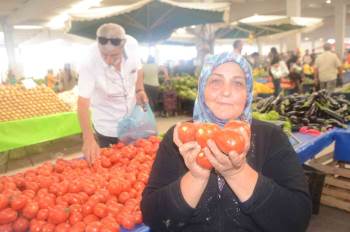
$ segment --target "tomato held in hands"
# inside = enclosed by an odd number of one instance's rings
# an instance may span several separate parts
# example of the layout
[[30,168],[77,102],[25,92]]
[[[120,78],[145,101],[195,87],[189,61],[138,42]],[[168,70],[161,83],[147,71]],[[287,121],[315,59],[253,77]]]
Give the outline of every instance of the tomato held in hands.
[[196,160],[197,164],[199,164],[202,168],[209,169],[209,170],[213,168],[213,167],[205,155],[203,151],[202,151],[197,155]]
[[200,124],[197,128],[196,136],[196,140],[201,147],[201,148],[205,148],[207,146],[207,142],[208,140],[213,138],[216,132],[220,130],[219,126],[215,125],[217,124],[210,123],[206,123],[204,124]]
[[242,134],[246,134],[247,138],[250,138],[251,134],[251,129],[249,123],[248,123],[244,121],[235,120],[231,120],[226,124],[224,128],[235,130],[241,133]]
[[224,153],[227,154],[232,151],[234,151],[240,154],[244,151],[245,147],[245,143],[244,138],[240,133],[235,130],[225,129],[221,129],[223,130],[218,131],[214,137],[214,140],[219,149]]
[[178,131],[179,139],[180,139],[182,143],[187,143],[193,141],[195,141],[196,137],[196,125],[193,123],[188,122],[185,122],[181,123],[178,129]]

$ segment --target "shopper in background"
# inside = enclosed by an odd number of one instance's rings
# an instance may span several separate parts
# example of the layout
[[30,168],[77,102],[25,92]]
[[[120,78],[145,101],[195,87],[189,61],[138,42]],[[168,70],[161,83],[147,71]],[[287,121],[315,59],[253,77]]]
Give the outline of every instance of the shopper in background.
[[302,92],[302,84],[301,86],[302,79],[303,69],[300,62],[299,54],[297,51],[295,52],[292,51],[290,54],[290,57],[287,62],[287,66],[289,70],[289,77],[290,79],[293,83],[295,87],[294,90],[295,92],[300,93]]
[[159,96],[160,93],[159,88],[159,78],[158,74],[161,73],[164,75],[164,81],[170,80],[169,79],[168,72],[166,68],[157,64],[156,65],[155,58],[151,56],[149,56],[146,64],[143,65],[144,79],[144,85],[146,93],[149,98],[149,101],[153,111],[156,113],[160,110],[158,106]]
[[223,53],[207,59],[203,67],[199,81],[198,96],[195,103],[193,119],[199,122],[207,122],[214,123],[221,127],[231,119],[245,120],[251,123],[251,134],[250,143],[242,154],[238,154],[233,151],[228,154],[223,154],[212,140],[207,141],[208,147],[204,148],[205,155],[214,167],[215,171],[204,169],[196,163],[196,158],[201,149],[197,142],[191,142],[183,144],[179,141],[177,132],[178,126],[171,128],[166,134],[160,145],[152,169],[148,183],[144,191],[141,206],[144,222],[154,232],[180,231],[185,232],[196,231],[207,232],[220,231],[224,232],[239,231],[265,231],[302,232],[306,230],[311,214],[311,201],[308,191],[308,186],[297,155],[287,137],[280,128],[266,122],[252,120],[251,107],[253,96],[253,79],[250,65],[242,56],[232,53]]
[[341,79],[342,72],[342,68],[341,63],[339,59],[335,53],[331,51],[332,47],[330,43],[325,43],[324,46],[324,52],[321,54],[317,56],[315,63],[315,76],[316,84],[320,83],[319,84],[321,89],[326,89],[331,92],[336,88],[337,75],[339,74]]
[[[148,102],[144,89],[142,67],[138,52],[138,44],[136,40],[130,36],[126,35],[124,30],[120,25],[109,23],[99,27],[97,31],[97,43],[93,44],[79,70],[78,91],[79,95],[78,102],[78,113],[80,124],[83,134],[83,152],[86,158],[89,162],[93,162],[100,152],[100,147],[105,147],[118,142],[117,126],[119,121],[126,115],[132,111],[136,103],[142,105]],[[92,127],[90,121],[90,109],[92,114]]]
[[52,69],[49,69],[45,78],[46,82],[46,85],[50,88],[56,91],[58,90],[57,85],[58,85],[57,80],[58,79],[54,76],[53,71]]
[[64,69],[60,71],[59,75],[58,73],[59,86],[59,90],[62,91],[67,91],[73,89],[77,82],[77,74],[71,69],[71,65],[68,63],[64,65]]
[[244,44],[242,40],[235,40],[233,44],[233,52],[238,54],[241,55],[243,47]]
[[312,58],[310,54],[309,55],[309,50],[307,49],[306,48],[305,53],[303,57],[302,63],[305,64],[311,65],[312,61]]
[[270,61],[269,73],[272,79],[274,87],[274,95],[276,96],[280,94],[281,90],[281,78],[285,77],[289,74],[288,67],[287,67],[285,62],[282,60],[275,47],[272,47],[268,56]]

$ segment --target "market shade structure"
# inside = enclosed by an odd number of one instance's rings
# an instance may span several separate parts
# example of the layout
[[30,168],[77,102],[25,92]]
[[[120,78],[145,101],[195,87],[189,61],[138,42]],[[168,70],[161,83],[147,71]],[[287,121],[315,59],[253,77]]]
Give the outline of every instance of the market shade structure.
[[242,19],[237,22],[231,23],[228,27],[220,29],[216,32],[216,38],[229,38],[233,39],[254,37],[255,38],[261,38],[274,39],[281,38],[290,34],[303,33],[311,31],[323,25],[322,19],[318,18],[298,17],[294,17],[271,15],[257,15]]
[[113,22],[122,25],[126,30],[126,32],[136,38],[139,42],[152,43],[167,39],[175,29],[182,27],[201,24],[223,22],[229,7],[228,3],[210,3],[176,2],[168,0],[145,0],[129,5],[124,5],[109,7],[91,9],[79,14],[71,15],[71,22],[69,33],[75,34],[81,36],[95,39],[96,35],[96,30],[101,24]]

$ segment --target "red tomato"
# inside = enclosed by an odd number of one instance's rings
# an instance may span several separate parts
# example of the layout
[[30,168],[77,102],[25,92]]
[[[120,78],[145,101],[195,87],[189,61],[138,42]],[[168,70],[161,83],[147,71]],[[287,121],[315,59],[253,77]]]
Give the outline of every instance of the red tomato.
[[33,181],[29,181],[25,183],[26,187],[26,189],[32,190],[36,193],[39,189],[40,187],[38,183]]
[[83,205],[82,208],[82,212],[84,216],[86,216],[92,214],[94,206],[92,203],[87,203]]
[[27,202],[26,206],[23,208],[22,213],[23,216],[29,219],[31,219],[35,217],[36,217],[37,213],[39,210],[39,206],[37,202],[33,201],[28,201],[30,202]]
[[202,151],[197,155],[196,160],[196,161],[202,168],[209,169],[209,170],[213,168],[213,167],[205,155],[203,151]]
[[126,229],[131,230],[135,227],[135,223],[134,218],[130,216],[127,216],[123,218],[121,222],[122,227],[124,227]]
[[143,220],[141,211],[136,211],[134,214],[134,220],[136,224],[141,224]]
[[149,183],[148,182],[149,176],[149,174],[145,172],[140,172],[139,174],[138,172],[137,179],[137,180],[143,182],[145,184]]
[[85,228],[86,226],[84,222],[79,222],[75,224],[74,224],[71,229],[70,232],[85,232]]
[[204,148],[207,146],[207,142],[208,140],[213,138],[215,133],[221,129],[215,124],[211,123],[206,123],[204,124],[200,124],[197,128],[196,136],[196,140],[201,147]]
[[52,223],[53,224],[58,224],[63,223],[68,219],[69,215],[69,208],[64,207],[64,206],[57,205],[53,208],[49,209],[48,222]]
[[110,193],[111,194],[115,195],[119,195],[123,190],[122,186],[120,181],[116,180],[112,180],[109,182],[108,189]]
[[53,207],[55,204],[55,200],[52,196],[48,195],[47,195],[40,197],[38,200],[38,204],[40,209],[46,209],[50,207]]
[[18,211],[25,207],[25,206],[27,202],[27,197],[23,196],[25,195],[20,195],[18,196],[14,196],[11,200],[11,208],[15,210],[16,211]]
[[134,183],[133,187],[138,191],[143,191],[145,187],[145,184],[143,182],[139,181],[138,181]]
[[99,218],[95,215],[91,214],[89,215],[84,217],[83,222],[86,224],[88,224],[92,222],[99,221]]
[[13,228],[12,224],[3,224],[5,225],[0,225],[0,231],[3,232],[13,232]]
[[27,189],[22,192],[23,194],[31,199],[33,199],[35,196],[35,192],[32,190]]
[[244,137],[246,145],[249,141],[251,136],[251,131],[250,124],[244,121],[235,120],[231,120],[226,124],[224,128],[230,129],[234,130],[238,132]]
[[0,211],[0,225],[6,224],[14,222],[17,218],[17,212],[14,210],[10,208],[7,208]]
[[68,190],[71,193],[78,193],[82,191],[82,189],[81,182],[79,181],[72,181],[74,182],[70,182]]
[[187,143],[193,141],[195,141],[196,137],[196,125],[193,123],[187,122],[182,122],[178,128],[178,134],[179,138],[182,143]]
[[121,203],[125,203],[130,197],[128,192],[121,192],[118,197],[118,201]]
[[102,167],[107,168],[109,168],[112,164],[109,158],[102,156],[101,159],[101,163]]
[[214,140],[219,149],[224,153],[227,154],[231,151],[234,151],[240,154],[244,151],[245,147],[245,144],[244,137],[236,131],[234,130],[227,129],[223,129],[219,131],[218,131],[214,137]]
[[70,224],[73,225],[83,220],[83,216],[82,213],[76,212],[74,212],[70,214],[69,219]]
[[30,222],[30,230],[28,231],[33,232],[41,232],[43,225],[47,224],[45,223],[47,222],[39,220],[33,219]]
[[97,203],[99,204],[96,204],[93,210],[94,214],[100,218],[103,218],[107,216],[108,212],[106,205],[102,203]]
[[54,225],[50,223],[47,223],[43,225],[41,229],[41,232],[54,232],[55,230],[55,225]]
[[26,219],[22,217],[19,217],[13,224],[13,230],[16,232],[27,232],[27,231],[29,228],[29,221]]
[[70,209],[70,213],[77,212],[78,213],[82,213],[82,206],[79,204],[73,204],[68,208]]
[[0,210],[6,208],[8,206],[9,202],[9,197],[3,194],[0,194]]
[[70,226],[68,223],[62,223],[58,225],[55,227],[55,232],[69,232]]
[[96,190],[96,186],[92,183],[84,183],[83,187],[83,191],[89,195],[95,194],[94,193]]
[[49,210],[50,209],[40,209],[37,214],[36,217],[38,220],[46,220],[48,218]]
[[99,232],[102,227],[102,224],[99,222],[92,222],[88,224],[85,229],[86,232]]

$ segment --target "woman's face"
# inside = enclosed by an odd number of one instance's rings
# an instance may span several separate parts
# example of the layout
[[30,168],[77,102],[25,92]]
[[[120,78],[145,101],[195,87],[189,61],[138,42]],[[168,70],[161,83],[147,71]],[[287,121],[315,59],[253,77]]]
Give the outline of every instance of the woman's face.
[[242,114],[245,107],[246,102],[247,98],[246,81],[245,74],[238,64],[230,62],[221,65],[215,68],[208,80],[205,89],[204,95],[206,104],[216,117],[222,120],[236,119]]

